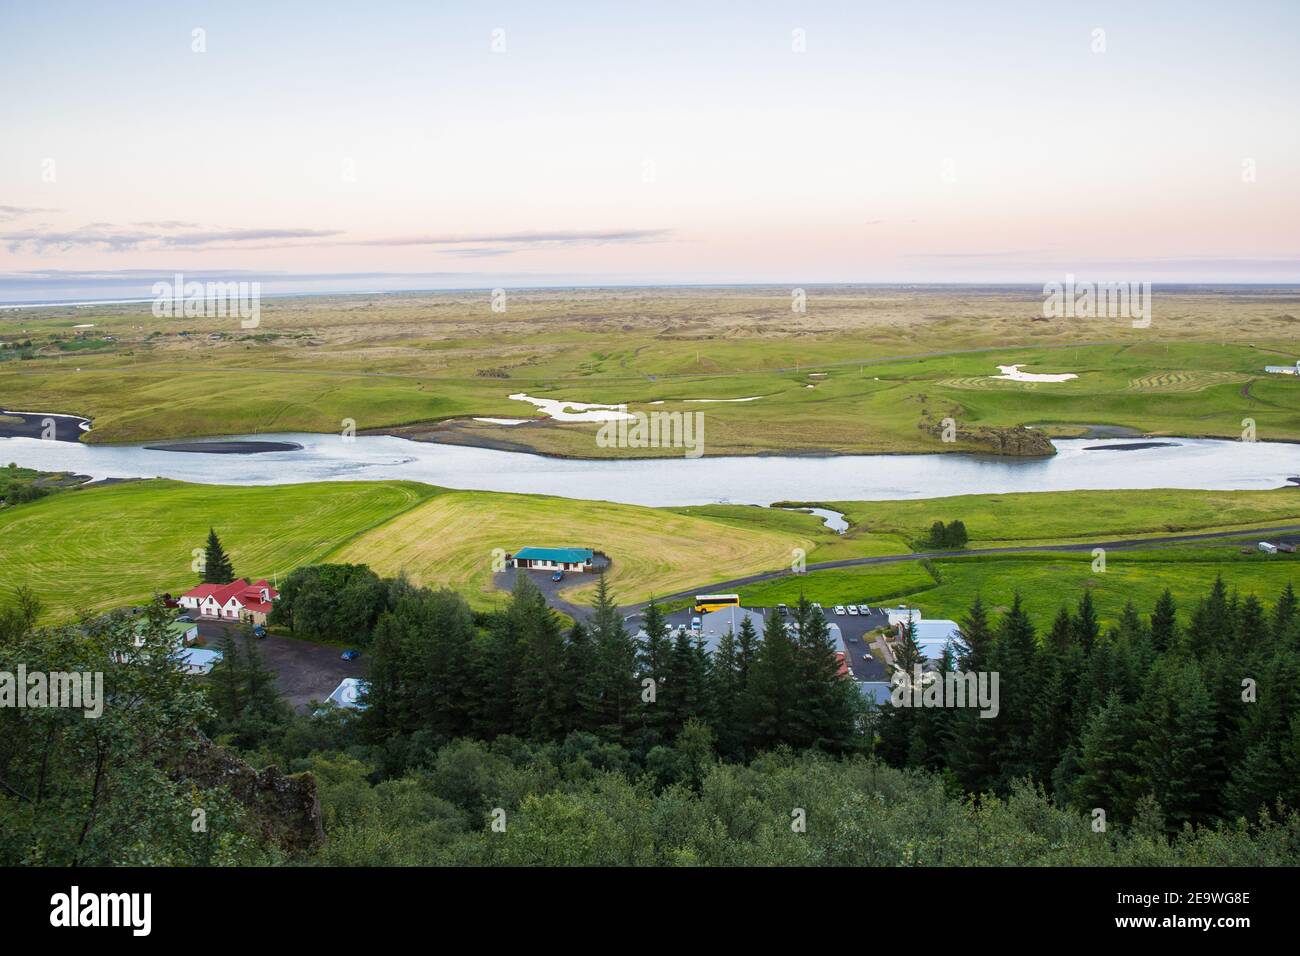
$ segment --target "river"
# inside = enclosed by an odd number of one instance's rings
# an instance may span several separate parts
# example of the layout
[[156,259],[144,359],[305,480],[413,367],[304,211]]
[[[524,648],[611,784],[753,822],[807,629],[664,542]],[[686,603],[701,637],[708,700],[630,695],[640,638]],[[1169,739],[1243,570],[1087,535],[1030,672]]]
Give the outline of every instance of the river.
[[719,457],[622,460],[573,460],[479,448],[419,442],[391,436],[357,436],[348,441],[338,435],[291,433],[230,436],[220,440],[290,442],[302,448],[245,455],[174,452],[133,445],[99,445],[21,437],[0,438],[0,461],[48,471],[71,471],[98,479],[162,477],[211,484],[266,485],[338,480],[413,480],[453,488],[541,494],[657,506],[727,503],[766,505],[778,501],[896,500],[971,494],[1092,489],[1179,488],[1217,490],[1278,488],[1300,471],[1300,444],[1162,438],[1163,444],[1090,439],[1057,440],[1058,455],[1044,459],[1016,459],[966,454]]

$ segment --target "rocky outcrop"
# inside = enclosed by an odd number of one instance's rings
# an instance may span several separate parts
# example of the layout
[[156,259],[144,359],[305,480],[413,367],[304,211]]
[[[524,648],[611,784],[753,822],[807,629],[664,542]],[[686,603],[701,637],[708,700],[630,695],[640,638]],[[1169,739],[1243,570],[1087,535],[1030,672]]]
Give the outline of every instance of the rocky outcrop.
[[[1041,432],[1020,426],[983,426],[967,427],[957,423],[955,429],[955,442],[966,445],[979,445],[980,449],[989,453],[1013,457],[1049,457],[1056,454],[1056,450],[1048,437]],[[945,436],[943,422],[927,419],[919,423],[918,427],[930,434],[941,439]]]
[[320,847],[325,840],[315,777],[309,772],[285,775],[274,765],[260,771],[205,738],[186,757],[175,775],[204,787],[219,787],[228,791],[245,809],[248,824],[263,842],[273,842],[290,854],[310,854]]

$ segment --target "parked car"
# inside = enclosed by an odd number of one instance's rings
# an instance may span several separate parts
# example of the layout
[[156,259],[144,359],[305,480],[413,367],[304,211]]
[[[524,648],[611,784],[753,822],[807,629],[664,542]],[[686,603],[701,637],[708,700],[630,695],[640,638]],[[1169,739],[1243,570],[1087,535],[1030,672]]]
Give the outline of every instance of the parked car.
[[818,610],[822,610],[822,605],[816,602],[812,602],[811,607]]
[[1289,543],[1281,542],[1277,544],[1278,551],[1285,553],[1295,553],[1296,549],[1295,545]]
[[683,632],[687,631],[688,626],[684,621],[678,625],[678,631]]
[[357,659],[361,656],[359,651],[354,649],[346,649],[341,654],[341,659],[347,661],[352,661]]
[[788,616],[789,611],[787,605],[783,604],[778,604],[777,609],[778,613],[782,616]]
[[267,633],[266,628],[262,625],[259,624],[254,626],[253,633],[257,638],[265,638]]
[[856,615],[859,613],[856,605],[851,604],[846,606],[847,613],[850,615]]
[[551,581],[557,582],[562,581],[564,574],[562,570],[556,570],[551,577]]
[[691,625],[692,629],[697,631],[701,629],[702,625],[702,618],[698,616],[692,618]]
[[846,614],[846,608],[842,605],[837,605],[832,609],[836,615],[842,615]]
[[858,637],[854,636],[849,636],[849,641],[853,643],[858,643]]
[[185,614],[186,615],[181,615],[176,618],[176,622],[190,623],[194,622],[192,616]]

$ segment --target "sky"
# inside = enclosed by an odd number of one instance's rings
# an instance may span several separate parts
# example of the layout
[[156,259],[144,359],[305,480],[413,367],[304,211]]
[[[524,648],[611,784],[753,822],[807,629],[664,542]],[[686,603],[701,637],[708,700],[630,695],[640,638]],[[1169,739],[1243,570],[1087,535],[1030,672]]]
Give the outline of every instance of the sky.
[[491,285],[502,277],[545,284],[765,282],[1044,282],[1065,277],[1164,282],[1300,282],[1300,3],[860,2],[452,3],[0,2],[0,279],[69,282],[92,275],[121,281],[149,272],[430,275],[429,287]]

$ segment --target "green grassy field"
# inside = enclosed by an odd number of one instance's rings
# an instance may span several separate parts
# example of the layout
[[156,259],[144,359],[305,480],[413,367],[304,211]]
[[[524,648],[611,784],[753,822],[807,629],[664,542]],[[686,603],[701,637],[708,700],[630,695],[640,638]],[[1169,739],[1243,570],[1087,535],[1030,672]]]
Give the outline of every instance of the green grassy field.
[[905,604],[919,608],[926,616],[960,620],[978,594],[988,607],[1004,610],[1018,592],[1028,613],[1039,627],[1048,627],[1061,603],[1074,604],[1089,590],[1104,622],[1114,622],[1130,599],[1144,616],[1167,587],[1183,608],[1190,608],[1220,573],[1228,587],[1271,604],[1287,583],[1300,588],[1300,561],[1293,555],[1240,554],[1241,541],[1200,548],[1171,547],[1139,551],[1110,551],[1104,573],[1094,573],[1091,553],[1063,553],[977,557],[811,572],[740,589],[742,600],[755,604],[794,603],[802,594],[827,606],[844,603]]
[[791,605],[798,602],[801,595],[829,607],[843,603],[881,603],[902,595],[916,595],[936,585],[936,579],[920,561],[903,563],[822,571],[743,586],[739,590],[743,604],[749,606],[770,607],[780,603]]
[[[528,545],[591,547],[614,560],[607,579],[619,602],[632,603],[705,583],[723,567],[739,575],[790,567],[793,549],[815,550],[817,522],[806,515],[791,516],[802,521],[782,522],[779,529],[760,523],[724,526],[708,518],[614,503],[484,492],[447,492],[349,542],[332,554],[333,559],[367,564],[386,576],[401,572],[420,584],[455,586],[475,606],[488,607],[501,603],[505,596],[492,588],[492,556]],[[591,600],[594,585],[589,576],[569,575],[574,585],[563,592],[566,598],[581,604]]]
[[[1153,326],[1138,331],[1122,320],[1040,321],[1038,294],[972,289],[823,289],[810,292],[808,313],[791,314],[788,289],[537,291],[513,295],[507,313],[492,313],[485,297],[466,293],[278,299],[264,304],[261,329],[245,332],[223,319],[154,320],[146,305],[83,310],[59,308],[0,315],[0,344],[33,341],[30,360],[0,361],[0,404],[65,411],[93,417],[92,442],[278,431],[338,431],[349,417],[362,429],[478,416],[531,418],[538,412],[508,394],[628,404],[635,411],[704,411],[706,453],[956,451],[969,446],[945,444],[918,425],[950,415],[963,426],[1038,425],[1050,434],[1077,434],[1085,424],[1122,426],[1159,434],[1239,437],[1243,417],[1254,418],[1260,439],[1300,439],[1300,380],[1266,376],[1262,365],[1296,359],[1297,297],[1288,291],[1157,294]],[[504,426],[467,422],[458,427],[469,441],[505,441],[548,453],[588,457],[651,455],[661,450],[603,449],[595,444],[596,425]],[[1048,384],[996,380],[997,366],[1017,362],[1036,372],[1075,372],[1075,381]],[[80,352],[72,325],[94,319],[97,337],[112,333],[111,348]],[[684,399],[753,397],[752,403],[697,405]]]
[[38,501],[0,511],[0,595],[25,584],[42,599],[47,619],[141,603],[156,593],[184,591],[199,581],[192,567],[193,549],[203,547],[210,526],[216,528],[239,576],[282,577],[296,566],[320,560],[340,543],[398,515],[438,492],[430,486],[405,482],[330,483],[268,487],[201,486],[169,481],[147,481],[61,492]]
[[[847,535],[835,535],[809,514],[744,506],[661,509],[537,496],[443,490],[416,483],[362,482],[257,487],[205,486],[155,480],[65,491],[41,500],[0,510],[0,594],[25,584],[40,595],[50,618],[138,603],[156,592],[182,590],[194,583],[192,550],[203,545],[208,528],[216,526],[240,576],[273,576],[319,560],[365,562],[384,574],[405,573],[417,583],[458,587],[479,608],[500,601],[490,585],[492,554],[530,543],[592,547],[614,558],[611,581],[623,604],[788,566],[801,548],[809,564],[860,556],[906,554],[908,537],[923,533],[933,518],[961,517],[972,530],[972,548],[1006,542],[1125,537],[1170,530],[1219,530],[1295,520],[1300,494],[1286,489],[1269,492],[1068,492],[895,502],[847,502],[843,506],[856,523]],[[1036,616],[1051,616],[1060,600],[1076,600],[1084,587],[1092,589],[1105,613],[1116,614],[1130,595],[1141,607],[1169,585],[1178,594],[1195,595],[1221,570],[1230,584],[1271,597],[1300,564],[1288,556],[1239,555],[1239,544],[1212,544],[1111,552],[1106,575],[1094,575],[1089,553],[968,557],[814,572],[740,589],[744,600],[761,605],[796,601],[801,591],[824,604],[913,600],[929,614],[961,614],[977,591],[996,604],[1020,589]],[[592,583],[581,579],[565,595],[578,603],[589,599]]]
[[908,501],[832,502],[825,506],[844,512],[851,526],[840,548],[820,552],[818,560],[833,560],[854,550],[856,541],[864,539],[869,543],[864,554],[885,553],[871,550],[882,536],[915,542],[924,538],[933,522],[961,519],[969,531],[969,548],[1152,536],[1294,523],[1300,525],[1300,488],[1289,487],[1271,490],[1219,492],[1190,490],[1084,491],[973,495]]

